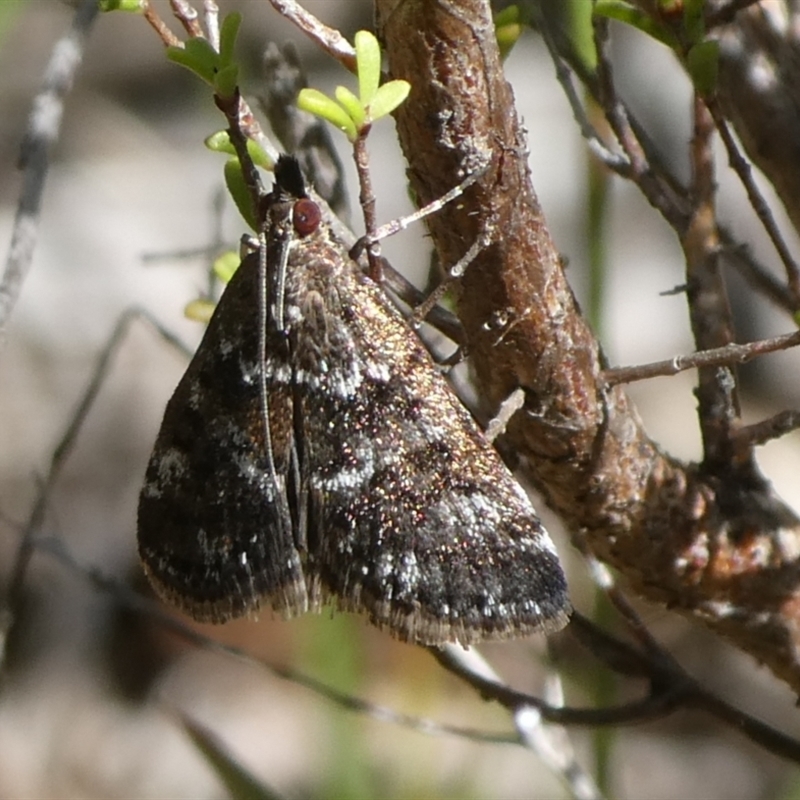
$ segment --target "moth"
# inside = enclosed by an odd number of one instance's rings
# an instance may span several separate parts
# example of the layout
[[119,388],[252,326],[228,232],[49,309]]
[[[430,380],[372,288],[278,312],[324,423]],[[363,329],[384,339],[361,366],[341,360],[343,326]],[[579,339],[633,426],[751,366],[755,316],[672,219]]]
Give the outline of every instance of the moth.
[[363,612],[374,624],[402,640],[433,646],[452,640],[463,644],[562,628],[570,614],[566,583],[555,549],[527,497],[434,364],[428,352],[378,285],[365,276],[321,219],[319,208],[308,196],[297,161],[283,156],[276,166],[274,190],[265,198],[266,249],[245,257],[222,296],[195,355],[168,404],[147,469],[138,509],[138,551],[153,587],[161,597],[201,621],[221,622],[269,607],[289,618],[331,602],[341,610]]

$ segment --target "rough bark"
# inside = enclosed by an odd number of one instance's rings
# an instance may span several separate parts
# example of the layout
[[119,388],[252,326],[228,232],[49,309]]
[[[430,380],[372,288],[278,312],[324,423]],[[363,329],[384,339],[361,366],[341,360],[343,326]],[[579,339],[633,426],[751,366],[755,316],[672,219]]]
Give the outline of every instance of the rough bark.
[[571,292],[531,182],[527,161],[527,145],[498,56],[488,1],[471,0],[376,0],[378,31],[388,52],[391,76],[412,82],[410,98],[397,112],[397,128],[409,165],[409,178],[422,203],[435,199],[488,159],[491,167],[462,199],[428,220],[442,264],[455,263],[480,234],[489,233],[491,240],[461,280],[458,312],[465,329],[477,387],[491,410],[519,386],[526,391],[526,407],[511,420],[506,438],[519,456],[521,468],[575,535],[582,537],[599,557],[619,570],[639,594],[698,618],[770,667],[775,673],[800,692],[800,599],[798,569],[800,522],[755,472],[727,474],[670,459],[648,438],[632,405],[622,390],[602,383],[603,355]]

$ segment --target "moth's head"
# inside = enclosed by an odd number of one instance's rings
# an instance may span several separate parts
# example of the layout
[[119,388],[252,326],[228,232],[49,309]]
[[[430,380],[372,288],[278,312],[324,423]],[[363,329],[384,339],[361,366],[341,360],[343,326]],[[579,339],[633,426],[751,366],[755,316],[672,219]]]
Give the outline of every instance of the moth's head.
[[280,155],[274,169],[275,180],[272,192],[266,198],[266,219],[271,209],[273,219],[287,220],[290,215],[294,233],[302,237],[312,234],[320,227],[321,213],[318,204],[308,197],[305,181],[297,159],[288,155]]

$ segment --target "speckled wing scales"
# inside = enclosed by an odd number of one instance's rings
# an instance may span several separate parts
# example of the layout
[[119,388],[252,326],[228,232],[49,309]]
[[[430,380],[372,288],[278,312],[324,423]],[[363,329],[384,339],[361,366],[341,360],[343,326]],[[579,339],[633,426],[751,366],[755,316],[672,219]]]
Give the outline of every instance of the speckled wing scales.
[[[144,565],[158,593],[199,619],[219,621],[254,610],[262,603],[291,616],[330,600],[343,609],[365,612],[373,623],[404,640],[427,644],[460,643],[559,629],[568,619],[569,607],[564,577],[553,546],[527,498],[437,370],[427,352],[378,287],[365,277],[320,222],[318,208],[305,196],[297,162],[281,160],[276,171],[276,187],[267,202],[267,330],[259,331],[260,279],[257,256],[247,257],[225,292],[196,355],[168,405],[147,473],[139,508],[139,548]],[[261,381],[266,385],[270,442],[266,442]]]
[[[488,638],[500,638],[563,627],[569,606],[564,578],[554,548],[527,498],[433,364],[430,356],[377,287],[363,277],[334,244],[321,237],[307,240],[290,258],[286,306],[298,322],[291,334],[306,466],[309,472],[316,536],[309,535],[309,568],[326,592],[350,610],[366,610],[372,621],[403,639],[432,645],[455,639],[465,644]],[[306,291],[311,281],[316,286],[312,297]],[[324,314],[324,333],[318,329]]]
[[308,597],[290,509],[290,492],[295,489],[291,459],[293,405],[289,386],[270,380],[269,409],[273,456],[278,474],[276,483],[266,461],[258,359],[258,256],[246,258],[225,291],[194,358],[167,405],[162,426],[148,465],[138,511],[139,552],[145,568],[158,594],[200,620],[218,622],[256,610],[264,597],[278,611],[290,616],[307,611]]

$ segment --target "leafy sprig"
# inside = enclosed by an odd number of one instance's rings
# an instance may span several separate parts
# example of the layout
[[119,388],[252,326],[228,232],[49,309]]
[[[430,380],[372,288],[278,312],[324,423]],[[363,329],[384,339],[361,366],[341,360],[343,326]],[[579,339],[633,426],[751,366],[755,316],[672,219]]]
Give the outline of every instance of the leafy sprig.
[[368,31],[360,31],[355,35],[356,67],[359,90],[358,96],[345,86],[337,86],[333,98],[314,88],[304,88],[299,94],[297,102],[299,108],[327,120],[344,133],[352,143],[368,131],[371,124],[394,111],[407,98],[411,86],[406,80],[392,80],[380,85],[381,63],[380,49],[376,37]]

